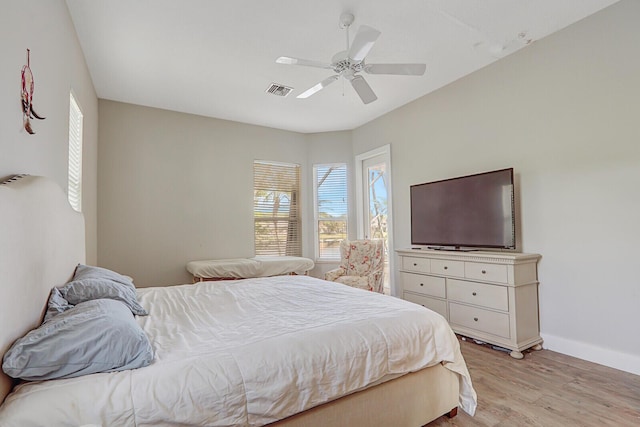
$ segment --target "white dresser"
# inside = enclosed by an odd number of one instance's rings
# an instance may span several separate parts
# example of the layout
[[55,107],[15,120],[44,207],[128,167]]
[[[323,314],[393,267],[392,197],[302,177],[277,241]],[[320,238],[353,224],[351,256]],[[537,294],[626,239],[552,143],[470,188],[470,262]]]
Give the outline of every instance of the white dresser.
[[512,350],[511,356],[518,359],[523,357],[522,351],[531,347],[539,349],[542,341],[539,331],[537,265],[540,255],[519,253],[474,251],[467,252],[407,249],[397,251],[400,258],[400,273],[404,299],[422,305],[443,315],[456,333]]

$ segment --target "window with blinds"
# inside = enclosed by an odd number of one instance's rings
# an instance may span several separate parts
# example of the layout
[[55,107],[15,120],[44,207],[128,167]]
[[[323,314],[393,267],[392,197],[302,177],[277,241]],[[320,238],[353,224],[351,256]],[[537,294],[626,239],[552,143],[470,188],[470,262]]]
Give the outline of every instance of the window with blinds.
[[333,260],[340,259],[339,245],[341,241],[347,238],[348,197],[347,192],[347,171],[346,164],[320,164],[314,166],[314,208],[316,243],[316,259],[321,260]]
[[263,161],[254,161],[254,220],[255,254],[262,256],[302,256],[301,231],[300,204],[300,165],[287,164]]
[[76,211],[81,212],[82,200],[82,145],[83,123],[83,115],[73,95],[70,92],[69,125],[69,143],[68,176],[68,199],[71,205]]

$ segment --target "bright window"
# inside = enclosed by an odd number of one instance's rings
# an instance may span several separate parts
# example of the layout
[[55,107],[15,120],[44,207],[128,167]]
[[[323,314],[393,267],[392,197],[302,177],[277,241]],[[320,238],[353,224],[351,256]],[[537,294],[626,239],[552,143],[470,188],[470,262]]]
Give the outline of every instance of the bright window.
[[301,231],[300,204],[300,165],[287,164],[263,161],[254,161],[254,220],[255,254],[263,256],[302,256]]
[[69,147],[68,170],[68,199],[71,205],[76,211],[81,212],[82,208],[82,146],[83,124],[83,115],[73,95],[74,94],[70,94],[69,123]]
[[347,192],[347,171],[346,164],[320,164],[314,166],[314,204],[316,244],[316,259],[321,260],[335,260],[340,258],[339,245],[341,241],[347,238],[348,197]]

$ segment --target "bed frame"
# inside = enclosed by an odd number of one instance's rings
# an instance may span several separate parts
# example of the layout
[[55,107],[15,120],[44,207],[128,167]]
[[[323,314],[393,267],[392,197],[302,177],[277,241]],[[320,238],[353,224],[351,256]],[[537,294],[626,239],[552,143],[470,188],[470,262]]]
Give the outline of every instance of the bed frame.
[[[0,183],[0,280],[0,287],[3,297],[0,302],[0,355],[4,354],[14,341],[41,323],[50,289],[54,286],[61,285],[70,279],[77,264],[85,262],[84,216],[71,208],[65,194],[57,184],[48,178],[24,175],[17,175]],[[421,426],[445,414],[453,417],[457,412],[459,389],[459,377],[439,364],[375,386],[314,408],[272,424],[279,427],[344,426]],[[0,404],[14,385],[11,378],[0,372]]]

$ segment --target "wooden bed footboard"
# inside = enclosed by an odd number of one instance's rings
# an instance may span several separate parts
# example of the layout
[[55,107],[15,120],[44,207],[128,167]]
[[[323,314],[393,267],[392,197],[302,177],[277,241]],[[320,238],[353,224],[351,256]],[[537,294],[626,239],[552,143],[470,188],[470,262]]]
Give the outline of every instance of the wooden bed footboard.
[[438,364],[355,393],[268,425],[271,427],[339,427],[405,427],[422,426],[444,415],[454,417],[457,413],[459,394],[459,376]]

